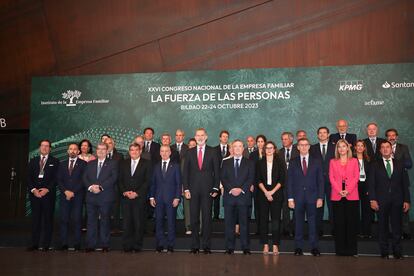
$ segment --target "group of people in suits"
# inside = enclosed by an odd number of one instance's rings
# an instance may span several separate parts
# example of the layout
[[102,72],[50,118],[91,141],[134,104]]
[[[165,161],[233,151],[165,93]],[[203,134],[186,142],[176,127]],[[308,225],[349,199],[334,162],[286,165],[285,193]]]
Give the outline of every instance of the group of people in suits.
[[[176,130],[175,143],[171,146],[171,136],[167,133],[161,134],[161,145],[154,141],[154,129],[146,128],[142,136],[137,136],[129,147],[128,158],[124,159],[116,150],[114,140],[108,135],[104,135],[96,148],[96,157],[92,153],[92,146],[88,140],[68,144],[68,157],[60,163],[50,154],[51,142],[43,139],[39,145],[39,156],[32,159],[29,164],[29,196],[32,207],[33,221],[33,233],[31,250],[41,247],[45,250],[49,248],[51,240],[56,186],[60,189],[60,237],[62,250],[67,250],[69,244],[68,233],[70,228],[74,229],[73,247],[80,250],[82,207],[86,201],[87,219],[87,239],[85,251],[90,252],[100,246],[105,253],[110,249],[110,223],[117,224],[120,205],[123,216],[123,247],[125,252],[141,251],[146,218],[153,208],[156,224],[156,252],[174,252],[176,214],[178,205],[182,202],[184,211],[186,234],[191,235],[191,253],[211,254],[212,218],[219,218],[221,196],[224,208],[225,236],[225,254],[233,254],[238,233],[243,254],[250,255],[249,228],[249,218],[255,216],[264,254],[279,254],[280,238],[282,234],[294,236],[296,248],[294,254],[298,256],[303,255],[304,239],[304,225],[307,220],[311,255],[320,256],[318,237],[323,234],[322,222],[326,203],[337,255],[353,256],[357,254],[357,234],[371,237],[371,225],[376,211],[378,219],[381,257],[389,258],[388,232],[390,223],[392,232],[392,253],[396,259],[402,258],[401,241],[410,206],[409,182],[407,170],[413,166],[407,146],[399,143],[397,129],[386,130],[386,139],[379,139],[377,123],[367,124],[367,139],[358,140],[355,134],[348,133],[348,123],[344,120],[339,120],[336,125],[338,132],[330,135],[328,127],[320,127],[317,131],[318,143],[311,145],[305,130],[298,130],[295,145],[293,133],[285,132],[281,135],[282,147],[278,150],[275,143],[267,140],[264,135],[248,136],[245,143],[238,138],[229,144],[230,133],[224,129],[219,135],[220,143],[214,148],[207,145],[208,133],[203,127],[198,129],[186,145],[184,131]],[[167,237],[164,232],[164,217],[167,222]],[[271,240],[269,236],[269,221],[271,232]]]

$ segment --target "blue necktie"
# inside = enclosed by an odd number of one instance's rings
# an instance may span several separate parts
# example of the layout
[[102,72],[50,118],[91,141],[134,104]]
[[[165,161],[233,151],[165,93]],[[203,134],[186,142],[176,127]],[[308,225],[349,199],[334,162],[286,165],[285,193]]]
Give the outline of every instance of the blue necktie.
[[239,159],[235,159],[236,163],[234,168],[235,174],[236,179],[238,177],[239,163]]

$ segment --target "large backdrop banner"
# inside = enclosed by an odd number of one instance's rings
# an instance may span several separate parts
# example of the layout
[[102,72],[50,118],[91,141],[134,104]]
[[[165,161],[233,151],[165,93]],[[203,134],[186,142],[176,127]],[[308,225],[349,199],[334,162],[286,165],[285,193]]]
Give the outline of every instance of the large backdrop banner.
[[[306,130],[312,143],[316,142],[316,129],[321,126],[326,126],[335,134],[335,122],[342,118],[349,122],[350,132],[361,138],[366,138],[365,128],[367,123],[376,122],[379,126],[380,136],[384,136],[384,130],[395,127],[399,133],[399,141],[414,149],[414,63],[390,64],[324,67],[253,69],[210,71],[192,71],[157,73],[47,77],[33,78],[32,87],[30,140],[30,157],[36,154],[39,140],[46,138],[53,141],[53,154],[61,159],[66,155],[66,143],[87,138],[95,145],[104,132],[114,137],[118,149],[125,153],[133,138],[147,127],[154,127],[157,138],[162,132],[169,132],[174,137],[175,129],[180,128],[186,132],[186,140],[193,136],[195,128],[204,127],[209,134],[208,145],[217,145],[219,132],[224,129],[230,132],[230,139],[239,138],[244,140],[247,135],[263,134],[280,146],[280,134],[284,131]],[[410,172],[411,180],[414,173]]]

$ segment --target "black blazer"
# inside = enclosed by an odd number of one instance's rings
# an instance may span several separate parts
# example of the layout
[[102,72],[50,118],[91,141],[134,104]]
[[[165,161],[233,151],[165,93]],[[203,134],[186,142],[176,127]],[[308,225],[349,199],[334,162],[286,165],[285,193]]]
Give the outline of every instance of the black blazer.
[[325,181],[329,181],[329,161],[335,157],[335,144],[328,142],[326,152],[325,160],[323,160],[322,155],[322,153],[320,147],[320,143],[317,143],[311,146],[310,151],[310,155],[311,155],[321,160],[323,170],[323,174],[325,179]]
[[[345,138],[346,141],[353,146],[356,144],[357,138],[356,134],[346,133]],[[340,141],[340,134],[338,133],[336,133],[331,135],[330,134],[329,141],[332,143],[336,144],[339,139]]]
[[122,154],[118,152],[116,148],[114,148],[110,159],[112,160],[119,161],[123,160],[124,158]]
[[120,166],[120,170],[119,179],[118,183],[120,192],[122,194],[127,191],[132,191],[138,194],[137,198],[146,201],[152,172],[151,171],[151,161],[145,159],[141,157],[137,165],[133,175],[131,177],[131,158],[121,161]]
[[258,151],[257,150],[256,146],[253,151],[250,153],[249,152],[247,147],[245,147],[243,151],[243,157],[249,159],[251,159],[251,156],[254,151]]
[[200,192],[209,194],[213,188],[219,192],[220,172],[220,164],[217,155],[216,150],[206,145],[205,148],[205,152],[202,164],[202,168],[200,171],[198,164],[198,146],[188,150],[185,158],[183,170],[183,182],[184,190],[190,190],[190,192]]
[[159,143],[158,143],[153,140],[151,143],[150,149],[150,153],[152,165],[154,165],[161,160],[160,153],[160,147],[161,147]]
[[84,193],[85,189],[82,180],[83,174],[87,166],[87,162],[78,158],[77,159],[74,166],[71,176],[69,173],[69,157],[67,159],[61,162],[59,168],[57,176],[58,186],[62,194],[67,190],[74,192],[76,197],[76,193]]
[[[242,158],[240,163],[237,177],[235,176],[234,165],[234,158],[230,158],[223,161],[221,172],[221,182],[224,188],[223,201],[224,206],[236,204],[239,205],[251,205],[251,199],[250,186],[254,184],[255,176],[255,171],[254,165],[252,161],[245,158]],[[234,188],[240,188],[244,191],[240,195],[236,197],[229,194],[230,190]]]
[[53,192],[56,186],[57,180],[57,174],[59,166],[59,160],[49,154],[46,163],[44,167],[44,177],[39,179],[40,167],[40,156],[36,156],[29,161],[28,170],[28,181],[27,185],[29,194],[33,194],[30,191],[34,188],[38,189],[43,188],[47,188],[51,192]]
[[226,153],[224,157],[222,155],[221,148],[221,144],[220,144],[213,148],[216,150],[218,159],[221,164],[222,160],[230,155],[229,149],[229,145],[226,146]]
[[393,202],[397,204],[405,202],[410,202],[409,181],[408,174],[403,165],[402,162],[394,159],[392,159],[393,165],[393,172],[390,178],[388,177],[384,163],[383,159],[374,161],[370,169],[368,178],[369,188],[369,196],[370,200],[375,200],[379,202],[381,209],[381,202]]
[[181,146],[181,150],[182,151],[178,152],[177,144],[176,143],[171,146],[171,150],[172,152],[174,151],[178,153],[179,154],[178,157],[178,162],[181,162],[184,158],[184,157],[186,154],[188,150],[188,145],[183,143]]
[[[272,169],[272,181],[271,185],[267,185],[267,162],[266,157],[256,163],[256,180],[257,184],[262,183],[267,190],[272,190],[279,182],[282,187],[278,191],[273,194],[273,199],[281,201],[283,200],[283,188],[285,188],[286,174],[287,173],[286,168],[286,164],[279,156],[275,156],[273,160]],[[262,191],[258,186],[257,188],[259,192],[260,190],[260,194],[264,195]]]
[[373,149],[371,140],[368,138],[364,139],[365,144],[367,148],[367,153],[370,159],[370,160],[374,160],[381,159],[382,157],[380,151],[380,147],[381,143],[385,141],[385,139],[377,137],[376,140],[376,147],[375,154]]
[[[290,153],[290,161],[294,159],[300,155],[299,151],[296,144],[292,146],[292,149]],[[283,147],[279,149],[278,154],[281,160],[283,160],[285,163],[286,165],[285,154],[285,148]]]
[[412,167],[412,160],[410,155],[409,150],[407,146],[403,144],[397,143],[396,145],[396,149],[394,155],[394,159],[402,161],[405,168],[406,169],[411,169]]
[[106,158],[102,166],[100,173],[99,178],[97,178],[97,173],[98,159],[88,162],[85,172],[83,176],[83,182],[86,189],[88,189],[92,184],[96,184],[101,186],[103,190],[97,194],[87,191],[86,194],[86,202],[91,203],[111,202],[115,200],[116,182],[118,179],[119,167],[117,161],[111,160]]

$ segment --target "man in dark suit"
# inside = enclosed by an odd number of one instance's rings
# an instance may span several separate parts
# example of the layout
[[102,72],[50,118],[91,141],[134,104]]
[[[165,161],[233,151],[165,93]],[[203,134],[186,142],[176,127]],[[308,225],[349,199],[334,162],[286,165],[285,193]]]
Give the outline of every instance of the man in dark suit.
[[377,137],[378,133],[378,127],[376,123],[372,122],[368,124],[367,123],[366,130],[368,137],[364,140],[367,150],[367,154],[371,161],[379,159],[381,159],[380,146],[380,145],[385,139]]
[[[392,155],[394,159],[402,162],[405,169],[408,170],[412,168],[412,161],[408,146],[404,144],[398,143],[398,131],[395,129],[388,129],[385,134],[387,139],[392,145]],[[402,229],[403,235],[402,233],[403,238],[409,240],[411,239],[411,235],[409,219],[409,212],[403,212],[403,224]]]
[[[181,129],[177,129],[175,135],[175,142],[171,147],[171,152],[175,151],[179,153],[180,166],[182,175],[183,171],[184,160],[189,147],[188,145],[184,143],[185,136],[185,132]],[[184,197],[183,198],[182,204],[183,206],[183,213],[185,225],[185,234],[187,235],[191,235],[190,211],[190,200],[189,200]]]
[[[221,165],[224,158],[228,157],[230,154],[228,141],[230,136],[229,132],[226,130],[222,130],[219,135],[219,145],[213,148],[216,150],[218,159],[220,164]],[[220,191],[218,195],[213,201],[213,218],[217,220],[219,219],[220,209],[220,202],[221,194]]]
[[148,189],[150,184],[151,172],[151,162],[145,159],[141,158],[142,147],[138,144],[134,143],[129,146],[129,158],[120,162],[119,189],[122,195],[123,230],[123,248],[125,252],[140,252],[142,248],[145,220],[145,214],[144,210],[147,199]]
[[244,148],[243,155],[244,158],[250,159],[250,155],[256,150],[257,150],[256,146],[255,137],[250,135],[246,137],[246,147]]
[[141,153],[140,158],[142,158],[151,161],[151,157],[150,152],[145,152],[144,149],[145,148],[144,137],[141,135],[137,135],[134,140],[134,143],[137,143],[141,148]]
[[[284,161],[288,170],[290,161],[299,156],[299,152],[297,146],[293,146],[294,135],[290,132],[283,132],[281,135],[282,148],[278,150],[278,154],[281,160],[285,160]],[[293,221],[290,214],[292,210],[288,207],[287,194],[287,189],[283,189],[284,198],[282,206],[282,232],[284,236],[293,236]]]
[[[111,219],[112,221],[111,225],[113,229],[113,233],[118,235],[121,231],[120,230],[120,208],[121,194],[119,191],[118,187],[118,183],[116,183],[115,188],[115,200],[112,209]],[[123,155],[116,150],[115,146],[115,142],[113,138],[109,137],[104,140],[108,147],[107,158],[107,159],[112,160],[113,160],[118,163],[118,169],[119,167],[119,162],[124,159]]]
[[[319,142],[311,146],[310,150],[310,154],[316,158],[320,159],[322,164],[323,173],[324,181],[324,202],[326,202],[328,209],[329,219],[331,227],[333,227],[332,206],[330,198],[331,196],[331,186],[329,178],[329,168],[330,160],[335,157],[335,145],[329,142],[329,129],[326,127],[320,127],[317,131],[317,136]],[[318,209],[317,220],[317,229],[319,233],[319,237],[323,235],[323,227],[324,205]]]
[[380,150],[382,158],[374,163],[371,168],[368,179],[369,183],[369,193],[371,208],[378,212],[379,239],[381,254],[381,258],[388,258],[389,251],[388,236],[389,226],[391,221],[392,239],[392,244],[393,254],[395,259],[402,259],[401,244],[401,231],[402,219],[401,212],[408,212],[410,205],[409,180],[407,172],[401,162],[392,158],[392,144],[388,141],[383,141],[380,146]]
[[85,250],[87,252],[94,251],[97,245],[98,223],[98,219],[100,216],[99,226],[100,232],[99,234],[103,252],[108,252],[110,243],[110,218],[111,208],[115,199],[115,186],[117,182],[119,170],[118,166],[118,162],[106,158],[108,148],[106,143],[99,143],[96,149],[97,159],[90,161],[87,165],[83,178],[83,182],[87,190],[86,200],[88,220],[87,223],[87,246]]
[[183,181],[185,197],[190,200],[191,223],[192,233],[192,246],[191,253],[195,254],[199,253],[200,243],[199,231],[200,225],[200,209],[202,220],[202,246],[205,254],[211,254],[211,242],[210,240],[212,215],[211,217],[212,200],[218,195],[219,187],[219,161],[216,152],[213,148],[207,146],[206,143],[208,136],[205,129],[196,129],[195,138],[197,142],[197,147],[190,149],[187,154],[185,159],[183,173]]
[[59,165],[59,161],[50,154],[51,148],[51,144],[49,140],[41,140],[39,144],[39,151],[40,155],[31,159],[28,166],[28,190],[32,213],[32,244],[28,249],[28,251],[38,250],[41,243],[41,233],[43,233],[43,251],[48,251],[51,241],[53,229],[53,220],[56,188],[56,177]]
[[318,245],[318,239],[316,222],[317,218],[317,208],[323,207],[324,187],[323,171],[320,159],[314,157],[309,154],[310,144],[308,138],[303,138],[298,141],[299,156],[290,162],[288,172],[287,182],[289,207],[295,210],[295,242],[296,248],[294,253],[296,256],[303,255],[303,229],[305,222],[305,213],[308,222],[309,234],[309,239],[312,250],[311,251],[312,255],[316,256],[320,256]]
[[172,149],[172,147],[170,147],[171,141],[171,135],[168,133],[163,133],[161,136],[161,146],[167,146],[169,147],[171,152],[170,157],[171,161],[178,164],[180,163],[180,155],[178,151]]
[[150,153],[151,159],[151,161],[153,165],[160,161],[160,156],[159,154],[160,150],[160,144],[154,141],[153,142],[154,136],[154,129],[150,127],[146,127],[143,132],[145,141],[144,142],[144,152],[146,152]]
[[[182,191],[181,176],[181,171],[179,163],[175,162],[171,159],[171,150],[169,145],[162,145],[160,151],[161,161],[155,165],[151,183],[150,196],[150,203],[155,208],[156,220],[156,252],[161,253],[166,246],[168,254],[174,252],[175,236],[175,225],[177,208],[179,204]],[[166,241],[164,231],[164,217],[167,216],[168,228],[168,237]]]
[[68,250],[68,233],[71,225],[73,227],[74,237],[74,247],[75,251],[80,250],[82,219],[82,210],[85,193],[85,189],[82,181],[82,177],[87,164],[88,163],[78,158],[79,150],[77,143],[70,143],[68,146],[68,158],[60,163],[57,176],[58,186],[61,192],[60,201],[60,235],[61,245],[60,250]]
[[223,200],[225,216],[224,214],[225,226],[225,238],[226,254],[233,254],[235,247],[235,231],[236,219],[235,214],[238,214],[238,221],[240,225],[240,237],[243,254],[250,255],[249,232],[248,210],[251,203],[251,195],[250,188],[254,181],[255,174],[253,162],[242,156],[244,148],[242,140],[235,140],[232,144],[232,146],[234,157],[224,160],[222,165],[221,174],[221,182],[224,188]]
[[357,138],[356,134],[347,133],[348,129],[348,123],[346,120],[342,119],[341,119],[337,121],[336,126],[338,133],[337,133],[330,135],[330,139],[329,142],[332,143],[336,144],[337,141],[341,139],[345,139],[350,145],[354,146],[357,140]]

